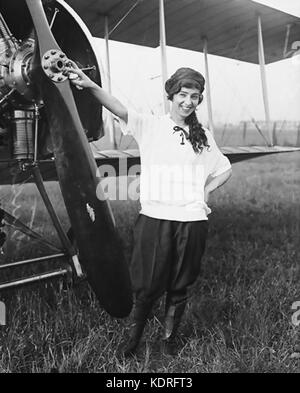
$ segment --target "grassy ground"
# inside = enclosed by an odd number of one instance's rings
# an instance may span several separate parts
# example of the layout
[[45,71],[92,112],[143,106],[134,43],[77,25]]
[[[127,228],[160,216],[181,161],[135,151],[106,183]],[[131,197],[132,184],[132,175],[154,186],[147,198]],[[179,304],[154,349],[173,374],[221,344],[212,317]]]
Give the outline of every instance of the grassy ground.
[[[8,310],[8,325],[0,328],[0,372],[48,372],[54,368],[64,372],[300,372],[299,360],[291,357],[299,343],[300,326],[292,325],[292,303],[300,300],[299,236],[300,190],[300,152],[266,157],[234,165],[234,174],[230,182],[214,194],[210,203],[213,209],[210,219],[209,239],[200,277],[194,289],[194,294],[181,327],[182,349],[175,359],[160,353],[160,340],[162,313],[162,304],[158,304],[153,317],[146,328],[144,339],[137,357],[128,361],[116,356],[117,347],[128,332],[131,319],[121,320],[113,319],[101,309],[85,283],[71,290],[66,290],[60,285],[36,288],[32,291],[23,290],[4,297]],[[12,212],[12,205],[28,224],[34,224],[36,229],[55,241],[53,231],[32,187],[26,187],[21,191],[15,190],[13,203],[7,187],[0,190],[1,200]],[[127,257],[131,254],[132,243],[131,229],[138,212],[137,202],[122,202],[112,203],[118,226],[124,240]],[[46,253],[44,249],[21,237],[17,248],[9,241],[2,260]],[[63,214],[63,207],[55,184],[49,184],[56,207]],[[62,223],[67,227],[68,223],[65,217]]]

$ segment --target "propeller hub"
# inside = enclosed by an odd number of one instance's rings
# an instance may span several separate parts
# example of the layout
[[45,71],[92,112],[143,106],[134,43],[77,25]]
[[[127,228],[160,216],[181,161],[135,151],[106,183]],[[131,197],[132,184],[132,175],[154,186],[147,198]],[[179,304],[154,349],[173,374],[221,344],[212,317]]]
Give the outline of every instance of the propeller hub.
[[59,82],[64,82],[68,77],[69,76],[63,74],[65,67],[69,61],[67,57],[62,51],[52,49],[54,50],[48,50],[42,57],[42,66],[43,70],[48,77],[49,78],[54,82],[61,83]]

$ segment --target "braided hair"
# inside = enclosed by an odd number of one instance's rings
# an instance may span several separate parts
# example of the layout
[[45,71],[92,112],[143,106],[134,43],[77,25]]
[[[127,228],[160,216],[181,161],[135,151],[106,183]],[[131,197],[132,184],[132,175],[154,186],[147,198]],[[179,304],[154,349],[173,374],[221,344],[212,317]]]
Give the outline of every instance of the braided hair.
[[[182,87],[191,88],[197,88],[200,92],[199,105],[202,101],[204,99],[202,94],[204,90],[205,80],[203,76],[198,72],[192,69],[188,68],[180,68],[165,82],[165,90],[166,90],[168,99],[172,101],[174,94],[179,93]],[[189,127],[189,140],[192,145],[194,151],[198,154],[202,152],[204,147],[209,148],[208,140],[202,125],[198,120],[198,119],[194,110],[185,120],[185,122]]]

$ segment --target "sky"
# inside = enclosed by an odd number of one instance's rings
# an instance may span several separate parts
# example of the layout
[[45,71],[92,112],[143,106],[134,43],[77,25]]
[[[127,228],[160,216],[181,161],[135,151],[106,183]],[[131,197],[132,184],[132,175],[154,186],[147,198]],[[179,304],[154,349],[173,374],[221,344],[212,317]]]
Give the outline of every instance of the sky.
[[[112,89],[112,93],[126,105],[143,112],[162,113],[163,109],[163,96],[161,76],[160,49],[143,47],[110,41],[110,54]],[[259,66],[217,56],[209,55],[210,78],[212,95],[213,115],[214,123],[236,123],[254,118],[258,120],[264,120],[265,116],[263,102]],[[289,59],[266,65],[268,91],[269,95],[271,120],[283,120],[300,121],[300,56],[296,59]],[[202,53],[167,47],[167,54],[168,74],[170,75],[180,67],[187,66],[198,70],[204,74],[204,57]],[[270,6],[300,17],[300,0],[257,0],[257,2]],[[95,38],[94,42],[102,60],[105,69],[105,40]],[[198,115],[205,126],[208,120],[206,100],[204,100],[199,109]]]

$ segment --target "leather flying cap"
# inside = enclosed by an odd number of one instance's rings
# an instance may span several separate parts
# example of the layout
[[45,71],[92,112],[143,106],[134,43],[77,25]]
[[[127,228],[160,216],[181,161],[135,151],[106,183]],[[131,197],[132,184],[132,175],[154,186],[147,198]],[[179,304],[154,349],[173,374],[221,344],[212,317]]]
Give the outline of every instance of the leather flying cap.
[[204,90],[205,80],[202,74],[190,68],[180,68],[165,82],[165,89],[169,99],[173,98],[173,95],[178,93],[182,87],[194,88],[198,88],[201,94]]

